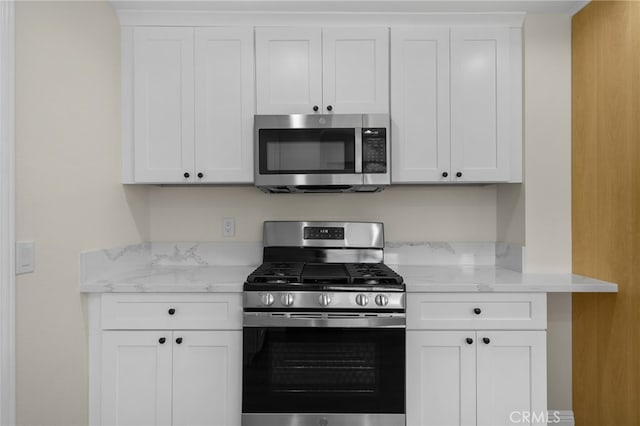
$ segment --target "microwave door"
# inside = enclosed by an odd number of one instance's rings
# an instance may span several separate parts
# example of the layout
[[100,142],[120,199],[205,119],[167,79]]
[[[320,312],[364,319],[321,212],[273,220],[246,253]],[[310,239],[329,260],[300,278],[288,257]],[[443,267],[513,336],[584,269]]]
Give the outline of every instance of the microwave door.
[[361,134],[354,128],[311,128],[309,129],[262,129],[258,131],[259,169],[260,175],[288,174],[351,174],[356,173],[356,155],[359,156],[360,163],[358,167],[361,171]]

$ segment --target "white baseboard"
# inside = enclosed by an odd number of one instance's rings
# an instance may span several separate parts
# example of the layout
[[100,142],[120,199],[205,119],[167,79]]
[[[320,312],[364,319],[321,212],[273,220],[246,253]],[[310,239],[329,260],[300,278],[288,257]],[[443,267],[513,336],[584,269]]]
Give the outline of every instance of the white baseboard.
[[575,422],[574,415],[572,410],[548,410],[548,426],[575,426]]

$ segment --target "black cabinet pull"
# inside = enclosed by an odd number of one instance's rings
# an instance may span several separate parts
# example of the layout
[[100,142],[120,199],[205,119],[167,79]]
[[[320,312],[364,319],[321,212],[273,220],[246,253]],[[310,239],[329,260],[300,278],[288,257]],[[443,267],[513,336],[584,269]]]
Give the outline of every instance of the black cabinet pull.
[[201,179],[202,178],[204,177],[204,174],[201,172],[200,171],[197,175],[197,177]]
[[159,340],[160,345],[161,344],[164,344],[166,342],[166,338],[165,337],[161,337]]
[[170,308],[168,311],[169,316],[170,315],[174,315],[176,311],[174,308]]
[[446,178],[447,176],[448,178],[448,172],[443,172],[442,175],[442,177]]
[[326,107],[327,111],[332,111],[333,109],[334,108],[330,105],[329,105]]
[[460,178],[461,176],[462,178],[462,172],[457,172],[456,175],[456,177]]
[[483,340],[483,343],[488,344],[490,343],[490,339],[486,337],[485,337],[481,340]]
[[188,178],[190,177],[190,173],[186,172],[184,174],[184,178]]
[[313,106],[313,111],[316,111],[316,113],[319,109],[320,108],[316,105]]
[[466,342],[467,344],[471,344],[473,343],[473,339],[471,338],[466,338]]
[[473,312],[477,315],[480,315],[482,312],[480,308],[474,308]]
[[182,337],[178,337],[177,339],[176,337],[176,342],[177,344],[181,344],[183,342],[183,338]]

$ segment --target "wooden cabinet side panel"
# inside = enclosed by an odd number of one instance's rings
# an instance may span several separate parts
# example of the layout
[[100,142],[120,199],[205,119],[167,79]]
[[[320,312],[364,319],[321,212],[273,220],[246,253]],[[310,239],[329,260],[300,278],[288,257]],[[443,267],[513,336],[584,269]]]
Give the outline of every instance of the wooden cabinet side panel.
[[572,24],[572,210],[573,271],[582,275],[617,283],[619,292],[615,294],[596,294],[574,293],[572,309],[573,369],[573,406],[577,426],[636,425],[640,416],[640,363],[640,221],[640,76],[640,3],[633,1],[610,2],[596,1],[589,4],[573,17]]

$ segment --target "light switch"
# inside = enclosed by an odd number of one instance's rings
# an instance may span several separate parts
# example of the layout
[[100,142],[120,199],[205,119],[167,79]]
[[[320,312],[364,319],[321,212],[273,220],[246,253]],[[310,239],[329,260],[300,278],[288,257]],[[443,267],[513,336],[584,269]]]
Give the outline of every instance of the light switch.
[[34,272],[35,266],[35,246],[34,241],[23,241],[19,242],[16,242],[16,274],[21,274]]

